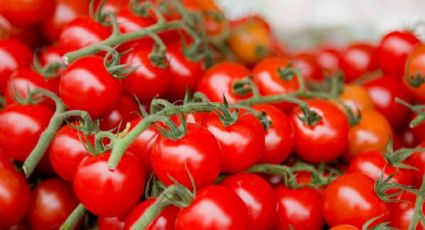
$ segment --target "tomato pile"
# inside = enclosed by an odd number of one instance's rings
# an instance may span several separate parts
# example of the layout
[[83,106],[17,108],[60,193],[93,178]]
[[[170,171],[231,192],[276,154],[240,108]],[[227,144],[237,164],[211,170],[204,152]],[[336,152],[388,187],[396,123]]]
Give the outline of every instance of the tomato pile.
[[120,229],[243,230],[294,229],[298,230],[425,229],[424,207],[425,195],[425,46],[413,31],[402,29],[388,32],[378,43],[358,42],[341,47],[323,44],[311,50],[291,52],[278,40],[265,20],[255,15],[233,20],[228,20],[213,0],[18,0],[12,1],[0,0],[0,229],[90,229],[111,230]]

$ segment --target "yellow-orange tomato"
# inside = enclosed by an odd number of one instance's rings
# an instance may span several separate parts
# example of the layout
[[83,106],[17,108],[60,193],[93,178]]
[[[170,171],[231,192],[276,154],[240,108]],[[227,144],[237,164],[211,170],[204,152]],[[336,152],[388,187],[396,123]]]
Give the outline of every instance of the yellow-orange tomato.
[[344,155],[345,160],[350,160],[361,152],[369,150],[376,150],[381,151],[385,146],[388,142],[392,135],[392,130],[390,125],[386,118],[381,114],[375,110],[369,110],[361,112],[361,119],[359,123],[351,127],[349,133],[349,147],[348,151]]
[[344,88],[343,92],[339,97],[340,100],[353,111],[354,114],[356,114],[360,111],[364,111],[374,109],[374,105],[373,101],[370,97],[367,90],[362,86],[353,84],[347,84]]
[[360,229],[352,225],[348,225],[348,224],[346,225],[338,225],[331,228],[328,230],[358,230]]
[[419,78],[425,79],[425,44],[421,44],[416,46],[411,54],[410,54],[406,64],[405,75],[404,73],[403,81],[409,90],[416,99],[422,102],[425,102],[425,83],[420,83],[417,85],[411,83],[413,78]]

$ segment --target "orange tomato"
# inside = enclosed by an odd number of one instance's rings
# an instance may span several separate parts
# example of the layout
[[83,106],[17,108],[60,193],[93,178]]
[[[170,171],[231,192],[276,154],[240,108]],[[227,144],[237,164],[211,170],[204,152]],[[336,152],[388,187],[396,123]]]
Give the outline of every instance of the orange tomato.
[[[403,77],[403,81],[409,90],[416,99],[422,102],[425,102],[425,83],[423,83],[425,76],[425,44],[420,44],[415,47],[413,51],[410,55],[406,63],[405,73]],[[422,79],[422,82],[417,85],[410,83],[415,78]]]
[[352,110],[355,115],[359,112],[374,109],[374,105],[373,101],[369,95],[367,90],[362,86],[353,84],[349,84],[345,85],[344,90],[340,96],[339,97],[340,100],[347,106]]
[[352,225],[345,224],[343,225],[338,225],[331,228],[328,230],[360,230],[360,229]]

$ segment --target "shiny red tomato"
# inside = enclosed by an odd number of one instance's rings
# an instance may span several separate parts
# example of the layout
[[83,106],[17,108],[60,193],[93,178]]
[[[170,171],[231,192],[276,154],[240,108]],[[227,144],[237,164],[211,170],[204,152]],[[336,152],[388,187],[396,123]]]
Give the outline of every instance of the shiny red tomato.
[[240,172],[247,169],[259,161],[261,158],[265,148],[265,134],[261,123],[254,115],[245,111],[241,111],[236,122],[230,125],[224,125],[215,113],[211,113],[206,122],[205,125],[212,134],[216,137],[220,144],[221,154],[221,171],[225,173],[233,173]]
[[315,124],[310,125],[301,120],[304,115],[299,107],[294,110],[291,116],[291,120],[294,126],[295,134],[295,151],[298,156],[307,161],[317,163],[324,161],[328,162],[337,159],[346,149],[348,145],[348,137],[349,125],[346,115],[337,106],[330,102],[318,99],[308,100],[308,105],[310,109],[318,114],[322,119]]
[[[137,31],[144,29],[149,26],[155,24],[155,20],[150,17],[141,17],[134,14],[131,10],[127,9],[122,9],[117,16],[117,21],[119,25],[119,29],[121,33],[129,33]],[[147,47],[152,47],[154,41],[149,37],[127,42],[119,46],[119,50],[127,50],[138,46]],[[151,51],[151,49],[148,50]]]
[[293,149],[294,145],[294,129],[292,124],[288,116],[286,115],[276,107],[269,105],[263,104],[265,105],[260,105],[254,106],[254,109],[261,112],[265,112],[267,115],[267,119],[272,123],[265,131],[265,147],[264,151],[260,160],[261,163],[266,163],[279,164],[283,162],[288,159]]
[[[416,196],[412,193],[405,191],[398,198],[400,202],[395,202],[390,204],[391,210],[391,217],[390,215],[391,226],[401,230],[408,230],[410,225],[412,221],[413,213],[415,212],[415,208]],[[419,221],[418,225],[413,229],[420,230],[425,230],[425,225]],[[425,207],[424,205],[421,212],[425,212]]]
[[6,155],[17,161],[24,161],[36,144],[41,134],[48,125],[53,114],[52,110],[46,106],[42,105],[24,105],[12,104],[0,111],[0,150]]
[[372,226],[388,220],[389,216],[389,208],[387,204],[380,200],[374,191],[374,183],[372,179],[360,173],[350,173],[341,176],[329,184],[324,193],[324,207],[323,212],[326,220],[329,225],[332,226],[343,224],[349,224],[360,228],[369,220],[378,216],[382,216],[374,222]]
[[[171,205],[163,209],[159,214],[144,230],[174,230],[174,223],[178,213],[180,209],[175,206]],[[125,223],[124,230],[130,230],[137,221],[147,210],[156,201],[155,197],[142,202],[133,208],[127,216]]]
[[385,75],[381,77],[368,82],[364,85],[368,92],[375,105],[376,110],[385,116],[395,130],[399,130],[405,126],[411,112],[408,108],[396,102],[395,99],[399,98],[409,103],[413,103],[413,99],[409,92],[403,85],[400,79],[390,76],[385,76]]
[[10,158],[1,152],[0,153],[0,169],[14,169],[14,166]]
[[80,202],[92,213],[106,217],[123,216],[137,203],[144,193],[145,185],[145,178],[143,166],[133,155],[126,153],[123,155],[116,169],[111,170],[108,164],[108,160],[111,155],[109,152],[98,156],[87,156],[80,164],[75,175],[73,185],[74,191]]
[[323,80],[324,76],[323,75],[322,70],[316,59],[316,58],[313,54],[305,52],[306,53],[300,53],[296,55],[291,58],[291,62],[293,63],[294,67],[298,69],[301,73],[302,77],[307,80],[314,80],[318,81]]
[[98,118],[99,116],[107,114],[119,100],[121,93],[121,85],[120,81],[109,74],[104,66],[102,57],[94,56],[87,56],[76,61],[69,66],[60,78],[59,94],[66,106],[71,110],[77,109],[86,111],[90,114],[92,118]]
[[25,44],[18,40],[8,39],[4,40],[0,40],[0,60],[2,60],[0,63],[0,92],[5,91],[6,83],[12,73],[16,70],[20,68],[27,67],[29,66],[32,60],[32,54],[30,49]]
[[54,0],[15,0],[11,2],[7,0],[0,0],[0,14],[7,18],[7,20],[17,27],[28,27],[37,24],[41,22],[47,17],[54,7]]
[[416,45],[420,43],[419,38],[411,31],[392,31],[387,34],[381,39],[380,43],[377,48],[377,57],[379,66],[385,73],[395,75],[393,76],[399,77],[404,74],[404,69],[407,57],[413,50]]
[[35,230],[58,229],[63,223],[78,204],[78,201],[73,193],[69,184],[59,179],[48,179],[35,186],[34,190],[32,192],[32,197],[28,213],[28,222],[31,228]]
[[98,226],[99,230],[123,230],[124,228],[125,220],[118,217],[98,217]]
[[63,52],[60,48],[60,47],[54,45],[50,45],[42,50],[41,51],[39,55],[39,59],[40,63],[43,67],[49,64],[59,63],[64,64],[62,58]]
[[413,83],[415,78],[424,79],[425,69],[425,44],[418,44],[413,50],[411,54],[407,58],[405,70],[403,77],[403,81],[407,87],[407,88],[415,98],[417,100],[421,102],[425,102],[425,83],[420,82],[417,84]]
[[[415,127],[410,129],[412,134],[413,136],[413,143],[417,145],[420,144],[425,141],[425,122],[422,123]],[[410,121],[415,118],[416,118],[416,115],[413,115],[411,120]]]
[[375,53],[375,47],[369,44],[363,43],[356,43],[349,46],[341,52],[340,62],[340,67],[344,74],[346,82],[351,82],[355,80],[364,74],[368,72],[373,70],[376,66]]
[[13,169],[0,169],[0,228],[7,228],[19,223],[23,220],[28,210],[29,205],[30,201],[30,190],[27,182],[24,176],[20,174]]
[[229,103],[234,103],[237,101],[247,97],[236,95],[233,91],[233,85],[236,81],[248,76],[252,73],[244,66],[240,64],[231,62],[224,62],[215,65],[206,71],[201,80],[198,86],[198,91],[206,95],[210,101],[219,102],[223,102],[223,95]]
[[330,228],[329,230],[360,230],[360,229],[352,225],[343,224],[341,225],[337,225]]
[[322,47],[315,53],[317,61],[319,65],[324,72],[326,74],[331,75],[336,73],[339,69],[339,65],[340,53],[336,48],[330,47]]
[[[416,184],[417,185],[421,186],[420,185],[422,181],[422,178],[425,173],[425,151],[419,151],[414,153],[408,158],[406,163],[418,169],[417,171],[415,170],[414,169]],[[423,142],[417,146],[420,148],[425,148],[425,142]]]
[[[255,65],[254,70],[253,80],[262,95],[267,96],[281,94],[286,94],[294,92],[299,90],[300,86],[296,76],[291,76],[291,79],[285,79],[285,76],[280,76],[280,72],[288,66],[289,62],[288,58],[280,57],[270,57],[264,59]],[[294,104],[285,102],[276,104],[279,108],[288,113],[294,108]]]
[[275,225],[275,229],[279,230],[290,229],[304,229],[319,230],[323,229],[324,223],[324,219],[322,210],[323,200],[321,193],[314,189],[307,187],[295,189],[287,188],[283,186],[280,186],[274,189],[274,190],[277,201],[277,217]]
[[267,230],[272,227],[276,216],[276,202],[272,187],[262,178],[254,174],[246,174],[243,173],[230,176],[224,179],[220,184],[226,187],[236,193],[246,206],[248,213],[248,225],[251,229],[262,230]]
[[248,216],[246,206],[238,196],[232,191],[222,186],[208,186],[201,190],[190,205],[182,209],[178,214],[175,224],[176,230],[197,230],[201,229],[210,230],[243,230],[248,229]]
[[167,185],[174,184],[170,177],[176,180],[187,187],[192,189],[192,186],[189,174],[190,173],[194,180],[197,189],[207,185],[213,184],[220,172],[220,148],[217,139],[206,128],[193,124],[187,124],[187,134],[183,137],[177,140],[168,139],[162,136],[158,136],[157,140],[152,147],[151,158],[151,163],[154,173],[161,181]]
[[139,109],[133,98],[125,95],[122,95],[118,100],[114,107],[105,115],[100,119],[100,128],[103,130],[113,130],[117,132],[125,129],[127,123],[134,119],[138,117],[138,113]]

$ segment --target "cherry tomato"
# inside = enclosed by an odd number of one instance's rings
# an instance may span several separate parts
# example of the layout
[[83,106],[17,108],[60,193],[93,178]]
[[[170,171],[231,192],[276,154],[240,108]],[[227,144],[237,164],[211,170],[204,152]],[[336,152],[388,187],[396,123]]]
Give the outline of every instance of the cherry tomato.
[[337,49],[330,47],[322,47],[315,53],[317,61],[317,62],[324,72],[325,74],[330,75],[335,74],[339,69],[339,65],[340,53]]
[[199,191],[199,192],[191,204],[187,207],[182,209],[178,214],[175,223],[176,230],[197,230],[201,229],[210,230],[243,230],[248,229],[248,216],[246,207],[242,200],[232,191],[222,186],[209,186]]
[[154,97],[163,97],[169,87],[171,87],[170,83],[172,80],[170,75],[170,71],[169,67],[162,68],[157,66],[152,62],[150,58],[150,54],[151,50],[144,47],[139,47],[141,48],[136,48],[122,57],[121,61],[123,64],[127,64],[131,67],[136,68],[130,75],[123,80],[123,88],[124,92],[130,95],[135,95],[142,102],[147,103],[151,101]]
[[360,153],[369,150],[376,150],[381,151],[385,147],[392,135],[392,130],[390,124],[382,114],[374,110],[368,110],[362,112],[360,122],[354,126],[350,127],[349,134],[349,139],[348,150],[344,154],[344,158],[349,161]]
[[210,101],[219,102],[223,102],[223,95],[229,103],[234,103],[239,100],[247,97],[245,96],[240,96],[234,93],[233,89],[233,85],[236,81],[240,80],[245,77],[249,76],[251,73],[246,67],[237,63],[229,62],[224,62],[215,65],[206,71],[201,80],[198,86],[198,91],[206,95]]
[[[362,111],[374,109],[375,107],[374,102],[366,89],[362,86],[353,84],[346,84],[342,93],[339,97],[339,98],[344,104],[350,108],[355,115],[359,115],[357,114]],[[346,111],[342,108],[344,112]]]
[[54,111],[43,105],[24,105],[12,104],[0,111],[0,150],[6,155],[17,161],[24,161],[36,144],[41,134],[47,127]]
[[354,81],[362,75],[368,72],[373,70],[376,66],[376,60],[374,60],[375,54],[375,47],[369,44],[361,43],[356,43],[349,46],[341,52],[340,64],[340,68],[342,69],[345,74],[345,81],[350,82]]
[[9,22],[11,22],[14,26],[19,27],[26,27],[30,26],[35,25],[41,22],[47,17],[54,7],[54,0],[15,0],[11,2],[7,0],[0,0],[0,14],[7,18]]
[[399,130],[405,126],[410,114],[410,110],[406,107],[396,102],[395,99],[399,98],[409,103],[413,103],[413,99],[410,95],[409,91],[405,88],[400,80],[394,77],[390,76],[383,76],[368,82],[364,85],[373,101],[374,101],[376,110],[385,116],[395,130]]
[[[150,17],[142,17],[135,15],[132,11],[128,9],[123,9],[125,10],[121,10],[117,16],[117,20],[119,27],[120,33],[129,33],[137,31],[144,29],[149,26],[155,24],[155,21]],[[141,46],[148,47],[152,48],[153,43],[154,44],[152,39],[148,37],[130,41],[120,45],[119,50],[127,50],[133,47]]]
[[50,12],[52,13],[47,14],[47,18],[42,23],[42,27],[43,35],[51,41],[55,41],[58,40],[62,31],[69,22],[80,16],[84,16],[88,15],[88,10],[89,0],[81,0],[77,1],[73,0],[55,0],[56,3],[54,8]]
[[[415,127],[410,129],[412,133],[414,142],[415,144],[419,144],[425,141],[425,122],[424,122]],[[411,120],[410,121],[415,118],[416,118],[416,115],[413,115]]]
[[[410,225],[412,221],[413,214],[415,210],[416,196],[412,193],[405,191],[398,198],[400,202],[395,202],[390,204],[391,210],[391,217],[390,215],[391,226],[401,230],[408,230]],[[425,225],[419,221],[418,225],[413,229],[420,230],[425,229]],[[423,205],[422,212],[425,212],[425,207]]]
[[104,115],[111,110],[118,100],[121,94],[121,82],[109,74],[104,66],[102,57],[93,56],[87,56],[76,61],[69,66],[63,74],[60,80],[59,94],[66,106],[71,110],[79,109],[87,111],[91,116],[93,118],[97,118],[102,115]]
[[[425,173],[425,151],[419,151],[414,153],[408,158],[406,163],[418,169],[417,171],[415,170],[414,169],[416,184],[419,185],[420,185],[422,181],[422,178]],[[423,148],[425,147],[425,142],[424,142],[419,145],[418,146],[418,147]]]
[[68,52],[75,51],[88,46],[99,42],[106,39],[110,34],[110,28],[103,26],[92,19],[88,17],[77,17],[71,21],[64,27],[62,32],[60,35],[58,43],[61,48],[65,53]]
[[291,58],[291,62],[293,63],[294,67],[298,69],[301,73],[302,77],[308,81],[310,80],[314,80],[318,81],[323,80],[324,76],[323,75],[322,70],[315,57],[313,54],[304,52],[306,53],[300,53],[296,55]]
[[[267,96],[281,94],[286,94],[294,92],[299,90],[300,86],[296,76],[291,76],[291,79],[287,79],[283,76],[280,76],[280,70],[284,70],[288,66],[289,62],[288,58],[280,57],[270,57],[264,59],[255,65],[254,70],[253,69],[254,75],[253,80],[262,95]],[[275,104],[281,109],[286,112],[290,112],[293,108],[294,104],[286,102],[281,103]]]
[[416,141],[414,135],[411,128],[406,128],[397,134],[397,139],[401,140],[400,141],[400,146],[402,147],[409,148],[413,148],[415,145]]
[[134,119],[138,117],[137,113],[139,110],[137,105],[132,98],[128,96],[122,95],[118,100],[114,107],[110,112],[103,116],[100,120],[100,128],[103,130],[111,130],[116,129],[117,132],[125,129],[127,123]]
[[329,184],[326,189],[324,195],[324,208],[323,210],[326,221],[331,226],[343,224],[349,224],[360,228],[369,220],[378,216],[382,216],[374,222],[372,226],[388,220],[389,216],[389,208],[386,203],[380,200],[374,191],[374,183],[372,179],[360,173],[350,173],[341,176]]
[[83,158],[89,154],[84,146],[85,141],[86,141],[83,133],[70,125],[66,125],[61,128],[56,134],[49,148],[50,160],[55,172],[62,178],[66,180],[73,180],[78,167]]
[[233,173],[240,172],[247,169],[259,161],[261,158],[265,148],[265,134],[262,125],[257,118],[252,114],[241,110],[236,122],[230,125],[224,125],[216,114],[211,113],[206,122],[205,125],[212,134],[216,137],[220,144],[221,154],[221,171],[225,173]]
[[14,166],[10,158],[1,152],[0,153],[0,169],[14,169]]
[[385,73],[394,75],[398,77],[403,75],[405,66],[406,60],[408,56],[412,52],[414,48],[420,41],[418,37],[411,31],[392,31],[387,34],[381,39],[380,43],[377,48],[377,57],[379,66]]
[[0,63],[0,92],[3,92],[7,81],[12,73],[19,68],[21,68],[29,66],[32,60],[32,55],[31,51],[25,44],[20,41],[11,39],[4,40],[0,40],[0,60],[2,60]]
[[28,209],[30,201],[30,190],[27,182],[24,176],[20,174],[14,170],[10,169],[0,169],[0,227],[5,228],[11,227],[13,225],[20,223],[20,221],[24,219]]
[[183,137],[177,140],[168,139],[162,136],[158,136],[157,140],[152,147],[151,158],[151,163],[154,173],[161,181],[167,185],[174,184],[170,177],[189,188],[193,187],[189,176],[189,172],[195,181],[196,188],[200,188],[214,183],[218,176],[220,171],[220,148],[217,139],[206,128],[193,124],[187,124],[187,134]]
[[62,59],[63,51],[57,46],[52,45],[45,48],[40,52],[39,57],[40,64],[44,67],[45,66],[48,64],[52,64],[57,63],[64,64]]
[[318,114],[322,118],[316,124],[310,125],[300,119],[305,116],[299,107],[294,110],[291,116],[291,120],[294,126],[295,134],[295,153],[303,159],[310,162],[317,163],[324,161],[328,162],[337,159],[346,149],[348,145],[348,135],[349,127],[346,115],[335,105],[333,103],[317,99],[307,101],[310,109]]
[[118,217],[98,217],[98,226],[99,230],[123,230],[124,228],[125,221]]
[[352,225],[342,224],[343,225],[338,225],[330,228],[329,230],[360,230],[360,229]]
[[145,186],[145,178],[143,166],[133,155],[126,153],[123,155],[116,169],[111,170],[108,164],[108,160],[111,155],[110,153],[105,153],[99,156],[87,156],[80,164],[75,175],[73,185],[74,191],[80,202],[91,212],[97,215],[106,217],[123,216],[136,204],[143,194]]
[[406,63],[405,73],[403,76],[403,81],[407,87],[407,88],[414,97],[421,102],[425,102],[425,85],[424,83],[416,85],[417,84],[413,83],[415,78],[418,77],[422,79],[424,78],[425,70],[425,44],[418,44],[413,50],[409,56]]
[[275,229],[279,230],[288,229],[304,229],[319,230],[323,229],[324,223],[324,219],[322,210],[323,200],[321,193],[314,189],[307,187],[295,189],[287,188],[283,186],[280,186],[274,189],[275,196],[277,200],[277,220],[275,224]]
[[[163,209],[160,213],[145,229],[148,230],[174,230],[174,222],[180,209],[175,206],[171,205]],[[154,197],[150,199],[146,200],[139,204],[131,210],[126,219],[125,222],[124,230],[130,230],[137,221],[147,210],[156,200]]]
[[28,222],[31,228],[35,230],[40,229],[40,230],[51,229],[58,229],[72,212],[78,203],[76,198],[71,189],[71,186],[64,181],[57,179],[50,179],[44,181],[37,185],[32,192],[32,198],[28,213]]
[[183,99],[186,93],[186,90],[189,90],[189,92],[193,92],[198,84],[204,72],[204,69],[201,61],[192,61],[186,57],[183,53],[181,44],[178,42],[171,44],[167,46],[167,51],[166,56],[168,60],[169,64],[170,72],[170,80],[171,78],[170,86],[167,91],[167,97],[174,100]]
[[219,36],[223,34],[225,30],[229,25],[228,21],[224,18],[220,17],[223,13],[219,6],[216,4],[214,0],[206,0],[202,1],[196,0],[184,0],[183,3],[188,10],[197,12],[202,14],[203,18],[203,23],[202,25],[205,31],[208,36]]
[[267,119],[271,122],[270,126],[266,128],[265,133],[265,148],[260,161],[262,163],[280,164],[281,163],[288,159],[293,149],[294,143],[294,129],[292,124],[288,116],[287,116],[275,106],[265,104],[261,105],[254,106],[254,109],[261,112],[265,112],[267,115]]
[[276,216],[276,199],[275,201],[273,190],[269,184],[265,180],[258,176],[253,174],[246,174],[242,173],[240,174],[236,174],[226,178],[220,184],[226,187],[236,193],[246,206],[248,213],[248,225],[251,229],[262,230],[267,230],[272,227]]

